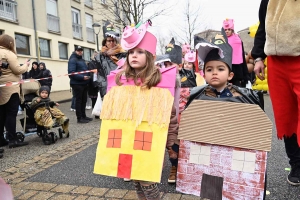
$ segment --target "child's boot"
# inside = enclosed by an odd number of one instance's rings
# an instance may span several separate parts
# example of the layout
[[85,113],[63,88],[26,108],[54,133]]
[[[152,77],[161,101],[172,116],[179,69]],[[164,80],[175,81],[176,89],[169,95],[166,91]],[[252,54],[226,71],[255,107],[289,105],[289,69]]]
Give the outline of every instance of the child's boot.
[[176,182],[177,167],[176,166],[172,166],[170,172],[168,180],[168,183],[176,183]]

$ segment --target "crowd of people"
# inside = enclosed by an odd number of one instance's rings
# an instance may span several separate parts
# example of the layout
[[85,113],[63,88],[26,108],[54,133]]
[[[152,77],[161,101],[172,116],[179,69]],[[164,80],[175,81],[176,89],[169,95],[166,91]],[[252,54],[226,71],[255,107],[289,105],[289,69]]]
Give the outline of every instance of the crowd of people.
[[[284,5],[278,3],[274,0],[262,0],[259,12],[260,24],[255,39],[253,48],[248,54],[244,52],[243,42],[234,30],[234,21],[230,19],[223,20],[222,32],[208,42],[201,38],[195,37],[193,49],[189,44],[177,45],[173,38],[166,46],[165,55],[156,56],[156,37],[146,29],[151,25],[150,21],[135,27],[126,26],[121,37],[114,29],[113,25],[108,20],[103,28],[104,37],[101,52],[96,52],[88,63],[83,58],[83,47],[77,46],[70,57],[68,64],[68,73],[97,69],[97,73],[82,73],[69,76],[73,95],[71,109],[76,111],[77,123],[88,123],[94,119],[86,116],[87,98],[91,99],[93,109],[100,96],[103,105],[101,115],[102,123],[95,166],[97,168],[101,149],[106,148],[110,145],[101,143],[111,119],[116,127],[120,127],[124,124],[129,127],[134,123],[137,129],[143,121],[149,125],[156,123],[161,127],[168,126],[166,142],[166,148],[172,165],[168,179],[168,183],[176,183],[176,176],[178,164],[179,142],[177,138],[181,114],[194,100],[202,100],[225,101],[254,104],[264,109],[263,101],[256,91],[245,88],[248,81],[252,82],[251,73],[255,73],[259,79],[264,79],[264,60],[268,56],[268,80],[278,137],[284,140],[286,152],[291,166],[291,171],[287,178],[288,183],[295,186],[300,186],[300,162],[299,109],[298,100],[300,94],[298,72],[300,60],[299,48],[295,42],[289,42],[285,39],[287,33],[283,33],[287,25],[298,20],[297,15],[292,16],[288,15],[288,11],[277,13]],[[10,148],[27,145],[27,142],[21,142],[16,139],[16,119],[19,103],[19,85],[0,88],[0,147],[8,144]],[[10,81],[19,81],[21,73],[24,79],[32,78],[37,79],[45,77],[51,77],[51,72],[46,69],[45,63],[33,62],[31,70],[26,73],[30,63],[26,61],[21,67],[18,63],[14,48],[14,39],[7,35],[1,35],[0,40],[0,55],[6,55],[10,67],[4,70],[0,80],[0,84]],[[160,193],[157,183],[149,180],[133,180],[134,185],[139,199],[160,199]],[[51,91],[52,78],[40,80],[43,89],[40,93],[47,92],[46,100]],[[176,75],[169,77],[169,85],[161,84],[165,77],[163,73],[166,68],[175,69]],[[300,26],[294,26],[290,32],[290,38],[297,42],[300,38],[296,33]],[[145,105],[151,112],[145,109],[135,110],[146,101],[145,98],[152,98],[151,106]],[[281,14],[282,21],[275,23],[270,23],[270,18]],[[65,131],[68,131],[67,118],[63,117],[61,123],[66,125]],[[3,136],[4,126],[7,132],[7,141]],[[290,1],[288,9],[296,8]],[[110,167],[109,163],[100,163],[105,167]],[[172,97],[166,94],[166,90],[171,91]],[[4,151],[0,148],[0,158]],[[103,172],[95,170],[96,173],[103,174]],[[278,25],[283,27],[274,29]],[[124,176],[128,181],[129,176]],[[156,93],[156,97],[150,96]],[[172,86],[174,90],[168,89]]]

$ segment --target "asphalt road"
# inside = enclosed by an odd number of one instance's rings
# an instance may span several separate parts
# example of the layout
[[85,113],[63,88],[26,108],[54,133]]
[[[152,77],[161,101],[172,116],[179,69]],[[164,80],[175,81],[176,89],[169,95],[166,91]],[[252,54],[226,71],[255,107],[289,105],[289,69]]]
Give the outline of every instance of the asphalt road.
[[[96,145],[93,145],[77,154],[37,174],[29,179],[29,181],[44,182],[60,184],[83,185],[85,186],[127,189],[133,189],[133,185],[129,182],[125,182],[121,179],[97,175],[93,174],[93,168],[96,149]],[[293,200],[300,199],[300,187],[290,186],[286,180],[288,173],[284,168],[289,168],[288,160],[285,151],[283,141],[277,139],[275,127],[274,127],[272,143],[272,149],[268,156],[267,171],[268,169],[268,181],[267,190],[271,193],[267,197],[267,199],[286,200]],[[66,113],[70,117],[71,121],[70,127],[71,133],[70,138],[59,140],[55,145],[47,146],[43,145],[40,138],[36,136],[31,136],[25,139],[30,142],[29,146],[22,148],[17,148],[12,150],[8,150],[5,155],[5,160],[1,160],[0,164],[0,168],[6,168],[14,164],[30,158],[53,149],[81,136],[86,133],[90,133],[95,131],[99,132],[100,122],[95,120],[88,124],[77,124],[75,118],[75,113],[69,111],[69,107],[70,103],[64,103],[60,106],[62,111]],[[168,192],[175,192],[175,186],[167,184],[167,178],[169,171],[169,162],[166,155],[165,164],[163,171],[162,183],[160,187],[161,191]],[[274,123],[273,114],[269,96],[265,96],[265,109],[267,114]]]

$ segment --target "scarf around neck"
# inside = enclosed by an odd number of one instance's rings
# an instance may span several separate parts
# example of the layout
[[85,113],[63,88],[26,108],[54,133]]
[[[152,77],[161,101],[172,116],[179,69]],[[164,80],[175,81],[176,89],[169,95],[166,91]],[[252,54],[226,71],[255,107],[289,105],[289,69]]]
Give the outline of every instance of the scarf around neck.
[[113,51],[112,55],[106,55],[111,58],[111,61],[112,59],[114,63],[117,63],[119,59],[115,56],[116,54],[125,52],[122,48],[120,44],[117,44],[116,46],[110,49],[107,47],[106,46],[102,46],[101,52],[104,53],[105,53],[109,50],[112,50]]

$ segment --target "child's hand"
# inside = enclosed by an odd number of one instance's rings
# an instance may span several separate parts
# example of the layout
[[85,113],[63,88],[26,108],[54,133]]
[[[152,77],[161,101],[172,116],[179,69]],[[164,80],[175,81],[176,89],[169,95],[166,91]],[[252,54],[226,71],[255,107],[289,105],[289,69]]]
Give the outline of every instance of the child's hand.
[[36,100],[37,102],[41,102],[39,101],[42,99],[38,98]]
[[57,106],[59,106],[59,104],[57,103],[54,104]]
[[178,153],[175,152],[172,148],[173,147],[167,147],[168,151],[167,149],[169,156],[169,158],[176,159],[178,158]]

